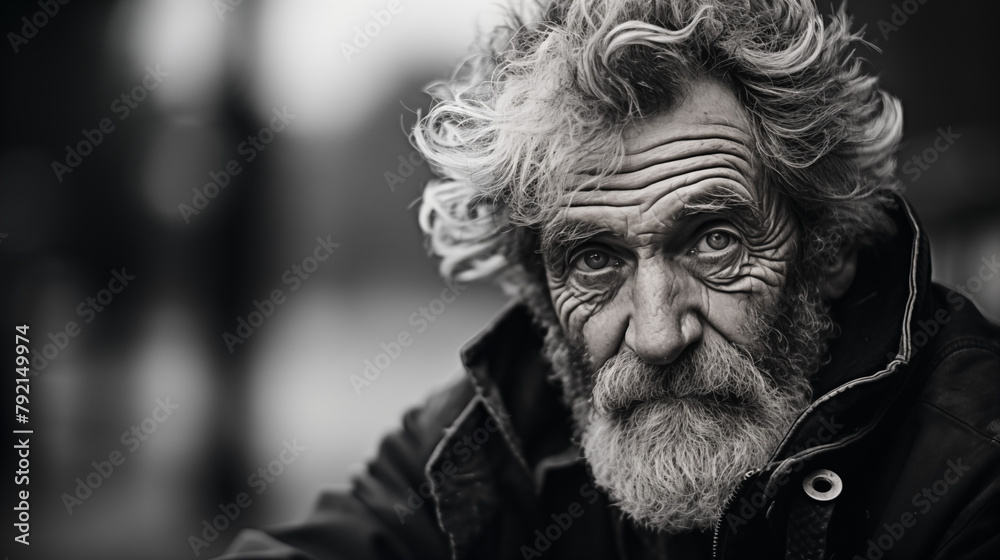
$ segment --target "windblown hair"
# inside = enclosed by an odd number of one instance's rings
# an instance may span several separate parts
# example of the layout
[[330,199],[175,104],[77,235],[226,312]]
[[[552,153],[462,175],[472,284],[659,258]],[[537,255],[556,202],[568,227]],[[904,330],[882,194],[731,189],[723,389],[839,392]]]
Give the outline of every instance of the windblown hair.
[[436,102],[413,129],[413,141],[439,177],[426,186],[420,211],[420,225],[430,238],[431,250],[442,258],[441,273],[464,281],[501,275],[537,249],[539,236],[576,190],[596,184],[620,168],[624,152],[622,132],[638,120],[677,104],[691,80],[707,76],[730,85],[749,117],[759,171],[768,188],[780,192],[806,235],[829,247],[866,243],[892,230],[885,211],[902,187],[894,176],[895,152],[902,131],[900,103],[878,88],[876,78],[865,73],[853,49],[864,41],[852,30],[843,6],[826,22],[810,0],[553,0],[525,8],[486,38],[485,53],[466,61],[449,82],[436,83],[429,90]]

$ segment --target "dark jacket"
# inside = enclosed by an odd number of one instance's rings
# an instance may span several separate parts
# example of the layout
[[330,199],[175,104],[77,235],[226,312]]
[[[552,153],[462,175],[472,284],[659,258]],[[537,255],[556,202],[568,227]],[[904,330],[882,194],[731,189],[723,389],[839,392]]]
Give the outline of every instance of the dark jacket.
[[[594,486],[570,434],[569,416],[547,378],[540,337],[525,306],[512,304],[461,353],[469,376],[405,416],[401,430],[383,440],[378,455],[349,492],[324,494],[311,517],[303,524],[264,532],[246,531],[238,536],[226,558],[310,559],[671,558],[825,558],[878,560],[891,558],[1000,559],[1000,333],[965,297],[931,283],[927,240],[909,207],[894,213],[899,232],[892,240],[860,253],[856,283],[831,311],[843,332],[831,345],[832,360],[817,376],[814,402],[795,423],[765,469],[749,473],[731,499],[716,531],[670,537],[641,530],[625,519]],[[985,256],[983,278],[998,274],[993,256]],[[809,480],[820,499],[810,498],[803,483]]]

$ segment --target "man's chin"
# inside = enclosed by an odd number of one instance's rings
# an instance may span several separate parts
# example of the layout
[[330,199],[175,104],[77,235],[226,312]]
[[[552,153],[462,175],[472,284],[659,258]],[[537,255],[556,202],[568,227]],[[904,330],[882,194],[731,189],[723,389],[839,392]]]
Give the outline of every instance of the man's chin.
[[620,509],[636,522],[651,529],[675,533],[710,529],[721,515],[727,499],[746,472],[762,465],[779,442],[783,432],[774,422],[762,422],[745,411],[709,398],[665,398],[632,404],[625,410],[608,413],[592,412],[582,435],[583,450],[597,484],[605,490]]

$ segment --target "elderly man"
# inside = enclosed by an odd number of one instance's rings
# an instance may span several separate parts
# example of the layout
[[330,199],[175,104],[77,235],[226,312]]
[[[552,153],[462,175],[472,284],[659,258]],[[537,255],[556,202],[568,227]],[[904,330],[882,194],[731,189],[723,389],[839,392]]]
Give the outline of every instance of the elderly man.
[[431,88],[437,102],[413,131],[414,142],[441,177],[426,187],[420,218],[447,277],[463,281],[493,277],[516,299],[462,354],[469,376],[408,416],[349,494],[326,495],[307,524],[288,529],[244,534],[234,544],[240,558],[869,558],[999,558],[1000,542],[1000,335],[964,297],[931,284],[927,240],[894,175],[894,151],[901,134],[901,106],[864,73],[854,51],[859,40],[843,11],[825,22],[809,0],[557,0],[495,32],[488,54],[463,67],[454,80]]

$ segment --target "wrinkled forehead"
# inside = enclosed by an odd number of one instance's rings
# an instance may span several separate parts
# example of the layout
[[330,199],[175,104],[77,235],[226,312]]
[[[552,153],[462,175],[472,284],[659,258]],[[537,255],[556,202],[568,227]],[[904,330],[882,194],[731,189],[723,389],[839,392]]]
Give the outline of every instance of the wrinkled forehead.
[[716,80],[706,79],[691,84],[677,104],[670,109],[646,118],[623,132],[624,161],[617,173],[585,187],[574,194],[568,206],[550,226],[566,231],[569,224],[584,229],[634,230],[647,231],[658,225],[670,225],[690,214],[723,211],[751,213],[753,209],[761,207],[763,194],[752,149],[754,145],[746,112],[729,87]]
[[[736,157],[745,156],[749,161],[752,142],[749,120],[746,112],[730,88],[717,80],[705,78],[688,85],[678,103],[669,110],[658,113],[642,120],[624,131],[625,162],[621,172],[628,173],[651,165],[674,154],[676,160],[711,152],[713,148]],[[665,156],[658,159],[658,153]]]

